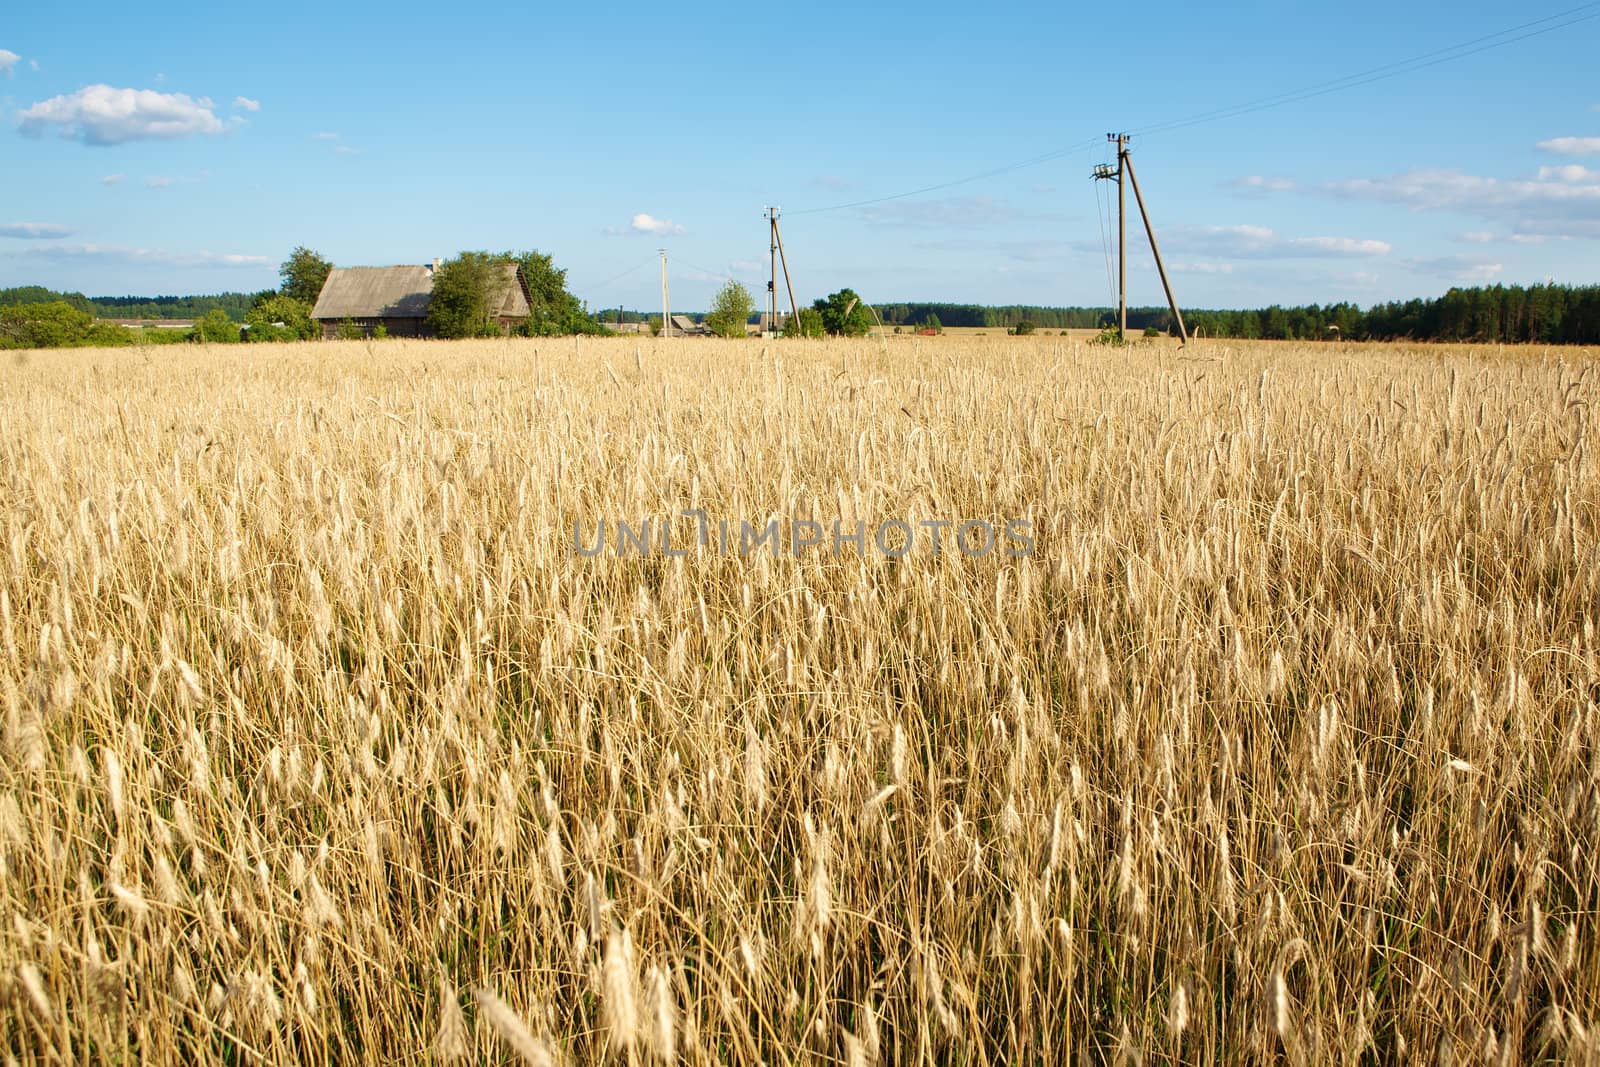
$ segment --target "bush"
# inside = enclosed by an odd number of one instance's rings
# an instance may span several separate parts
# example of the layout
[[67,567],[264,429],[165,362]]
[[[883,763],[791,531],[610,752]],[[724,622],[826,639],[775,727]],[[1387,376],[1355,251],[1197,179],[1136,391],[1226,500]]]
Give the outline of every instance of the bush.
[[352,319],[346,318],[341,320],[336,329],[336,337],[340,340],[359,340],[364,339],[366,335],[364,329]]
[[1143,331],[1143,337],[1148,338],[1156,338],[1161,336],[1161,332],[1155,325],[1149,325]]
[[236,323],[221,308],[213,308],[195,323],[194,332],[195,340],[207,343],[232,343],[240,340],[240,325]]
[[821,338],[826,334],[822,313],[813,308],[803,308],[791,316],[784,331],[784,337]]
[[1035,324],[1028,320],[1021,320],[1012,331],[1015,335],[1022,336],[1034,334],[1036,328]]

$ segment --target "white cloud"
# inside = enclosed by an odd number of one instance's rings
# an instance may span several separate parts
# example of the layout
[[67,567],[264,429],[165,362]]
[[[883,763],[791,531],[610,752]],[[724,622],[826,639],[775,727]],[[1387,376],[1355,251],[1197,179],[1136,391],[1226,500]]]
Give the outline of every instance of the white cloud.
[[166,188],[174,185],[174,179],[167,176],[154,176],[146,178],[145,185],[150,188]]
[[1472,283],[1485,283],[1493,280],[1503,272],[1505,265],[1466,256],[1454,255],[1435,258],[1414,258],[1401,261],[1404,266],[1420,273],[1431,275],[1450,281]]
[[272,257],[234,253],[219,253],[206,250],[195,252],[176,252],[168,250],[109,245],[77,244],[73,245],[53,245],[26,249],[12,254],[14,258],[72,263],[91,261],[114,264],[153,265],[184,267],[258,267],[272,265]]
[[318,132],[313,135],[314,139],[329,141],[334,141],[339,140],[340,136],[337,132]]
[[333,150],[336,154],[347,155],[352,155],[359,154],[359,150],[350,146],[341,144],[335,146]]
[[761,261],[753,260],[735,259],[730,264],[730,269],[736,273],[749,273],[766,270],[768,264]]
[[261,105],[259,101],[242,96],[236,96],[233,101],[232,105],[234,109],[252,112],[259,112]]
[[35,59],[29,59],[29,67],[31,71],[36,72],[40,70],[39,62]]
[[1566,155],[1585,155],[1600,154],[1600,137],[1568,137],[1555,138],[1539,142],[1536,147],[1545,151]]
[[1560,166],[1543,166],[1539,168],[1538,175],[1539,180],[1557,180],[1570,183],[1600,179],[1600,172],[1591,170],[1580,164],[1569,164]]
[[1344,237],[1314,236],[1290,239],[1287,244],[1292,248],[1318,253],[1343,256],[1372,256],[1385,255],[1392,251],[1392,246],[1384,241],[1372,239],[1359,239]]
[[638,213],[631,219],[630,228],[634,232],[658,235],[680,235],[686,232],[684,227],[667,219],[658,219],[646,213]]
[[1296,183],[1291,179],[1284,177],[1248,175],[1228,183],[1230,187],[1241,191],[1257,193],[1287,192],[1296,188]]
[[1484,244],[1496,241],[1497,237],[1495,233],[1487,231],[1473,231],[1460,234],[1460,240],[1470,243]]
[[818,187],[835,191],[842,191],[852,188],[854,183],[840,176],[832,175],[822,175],[813,179],[811,184]]
[[9,237],[25,239],[54,239],[70,236],[73,232],[70,228],[54,224],[22,222],[21,223],[0,224],[0,237]]
[[1174,249],[1216,259],[1346,258],[1384,256],[1392,251],[1392,245],[1381,240],[1334,236],[1282,237],[1270,228],[1247,224],[1227,226],[1181,226],[1170,228],[1171,238],[1162,240]]
[[127,175],[120,173],[117,173],[104,176],[101,180],[103,185],[112,186],[120,184],[125,180]]
[[12,75],[16,64],[21,60],[21,56],[16,53],[6,49],[0,49],[0,73],[8,77]]
[[1577,180],[1552,180],[1550,175],[1541,178],[1503,179],[1471,175],[1454,170],[1419,169],[1389,176],[1330,182],[1323,188],[1332,195],[1397,204],[1417,210],[1452,211],[1501,222],[1517,233],[1600,237],[1600,184],[1594,171]]
[[1176,273],[1207,274],[1230,275],[1234,270],[1234,264],[1228,263],[1202,262],[1179,262],[1174,264],[1172,269]]
[[120,89],[105,85],[94,85],[35,104],[18,115],[20,129],[25,135],[40,136],[53,127],[61,137],[100,147],[145,139],[173,139],[196,135],[223,134],[230,126],[217,117],[208,98],[193,99],[184,94],[166,94],[148,90]]

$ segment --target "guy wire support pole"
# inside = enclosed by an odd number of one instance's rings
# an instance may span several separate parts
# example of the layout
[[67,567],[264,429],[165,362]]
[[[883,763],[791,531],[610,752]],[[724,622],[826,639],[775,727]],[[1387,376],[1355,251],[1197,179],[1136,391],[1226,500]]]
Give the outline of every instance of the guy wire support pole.
[[1189,339],[1184,322],[1162,261],[1153,227],[1144,203],[1131,162],[1131,158],[1124,148],[1123,154],[1126,173],[1135,193],[1136,199],[1147,233],[1153,255],[1169,306],[1176,320],[1182,341],[1186,345]]
[[777,210],[773,208],[773,232],[780,262],[784,272],[787,292],[791,303],[791,321],[798,325],[798,310],[793,288],[791,275],[786,261],[781,234],[781,228],[778,223],[778,215]]

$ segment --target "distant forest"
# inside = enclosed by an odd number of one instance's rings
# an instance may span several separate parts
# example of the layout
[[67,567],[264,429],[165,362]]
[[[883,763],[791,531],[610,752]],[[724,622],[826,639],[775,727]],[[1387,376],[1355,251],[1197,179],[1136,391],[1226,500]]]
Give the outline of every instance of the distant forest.
[[[1380,304],[1365,310],[1348,303],[1241,310],[1183,310],[1189,332],[1209,337],[1309,340],[1337,337],[1349,340],[1600,344],[1600,286],[1579,287],[1552,285],[1526,287],[1498,285],[1491,287],[1451,289],[1441,297]],[[1013,328],[1024,321],[1043,329],[1091,329],[1115,326],[1115,309],[1088,307],[985,306],[939,303],[893,303],[876,306],[885,325],[921,325],[934,316],[942,326]],[[1171,313],[1164,307],[1141,307],[1128,309],[1129,330],[1141,331],[1150,326],[1172,332]]]
[[81,312],[108,319],[199,319],[213,309],[222,309],[234,322],[243,322],[256,295],[230,292],[214,295],[192,296],[138,296],[88,297],[78,292],[64,293],[37,286],[0,289],[0,307],[20,305],[62,302]]

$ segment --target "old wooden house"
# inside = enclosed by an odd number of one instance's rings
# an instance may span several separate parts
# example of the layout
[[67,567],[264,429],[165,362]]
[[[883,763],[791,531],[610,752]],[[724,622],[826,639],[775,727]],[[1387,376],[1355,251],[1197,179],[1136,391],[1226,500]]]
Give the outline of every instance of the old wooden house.
[[[370,338],[380,326],[391,337],[425,337],[430,334],[427,318],[437,260],[430,266],[404,266],[336,268],[329,273],[312,313],[326,339],[334,339],[346,324]],[[504,263],[498,268],[495,282],[488,295],[488,312],[504,332],[529,318],[530,311],[529,294],[517,263]]]

